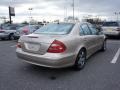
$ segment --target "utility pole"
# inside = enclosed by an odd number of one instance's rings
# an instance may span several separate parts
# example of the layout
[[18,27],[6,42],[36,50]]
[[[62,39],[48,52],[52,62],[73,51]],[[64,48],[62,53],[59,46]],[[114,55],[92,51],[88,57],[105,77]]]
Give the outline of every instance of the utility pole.
[[67,0],[66,0],[64,8],[64,20],[66,21],[68,19],[67,14]]
[[30,16],[29,16],[30,18],[29,25],[32,20],[32,12],[33,8],[28,8],[28,9],[30,12]]
[[119,22],[119,18],[120,12],[115,12],[117,22],[118,20]]
[[73,1],[73,21],[74,19],[74,0]]

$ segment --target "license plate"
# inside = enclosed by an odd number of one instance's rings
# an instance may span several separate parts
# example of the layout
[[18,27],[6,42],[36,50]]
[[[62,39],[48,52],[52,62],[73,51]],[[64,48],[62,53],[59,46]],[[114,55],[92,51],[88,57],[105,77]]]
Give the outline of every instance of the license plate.
[[18,32],[16,32],[16,34],[21,34]]
[[40,44],[35,44],[27,43],[26,48],[31,51],[39,51],[40,48]]
[[110,32],[114,31],[111,29],[106,30],[109,32]]

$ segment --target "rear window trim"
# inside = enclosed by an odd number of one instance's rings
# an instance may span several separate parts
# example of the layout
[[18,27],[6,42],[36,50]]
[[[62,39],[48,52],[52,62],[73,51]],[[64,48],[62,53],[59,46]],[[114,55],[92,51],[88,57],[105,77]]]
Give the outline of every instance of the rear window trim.
[[49,35],[65,35],[70,34],[70,33],[73,29],[75,25],[74,23],[59,23],[62,24],[72,24],[72,26],[67,33],[63,34],[56,34],[44,33],[35,33],[34,31],[34,34],[38,34]]

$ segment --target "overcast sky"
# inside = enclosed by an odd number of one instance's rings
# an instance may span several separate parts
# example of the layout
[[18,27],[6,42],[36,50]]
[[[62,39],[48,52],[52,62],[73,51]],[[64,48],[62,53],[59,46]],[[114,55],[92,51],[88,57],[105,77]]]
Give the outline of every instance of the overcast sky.
[[[72,4],[73,0],[0,0],[0,16],[4,16],[8,17],[8,6],[10,5],[15,7],[16,16],[14,17],[13,18],[15,22],[26,21],[24,20],[29,20],[30,12],[28,9],[29,8],[33,8],[31,14],[34,19],[41,20],[49,20],[58,19],[62,19],[66,16],[72,16]],[[114,19],[116,18],[114,13],[116,12],[120,12],[120,0],[75,0],[75,16],[81,18],[85,17],[86,16],[90,15],[102,17],[104,19]]]

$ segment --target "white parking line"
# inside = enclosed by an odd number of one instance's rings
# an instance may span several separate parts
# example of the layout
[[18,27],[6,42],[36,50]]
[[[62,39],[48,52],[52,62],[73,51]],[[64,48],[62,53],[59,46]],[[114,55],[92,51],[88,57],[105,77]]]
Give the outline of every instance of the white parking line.
[[117,52],[111,62],[113,64],[115,64],[117,61],[119,57],[120,53],[120,47]]
[[9,46],[12,47],[16,47],[16,45],[11,45],[13,46]]

